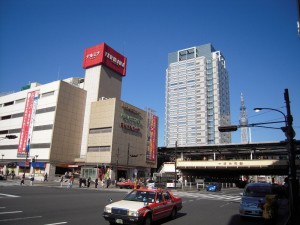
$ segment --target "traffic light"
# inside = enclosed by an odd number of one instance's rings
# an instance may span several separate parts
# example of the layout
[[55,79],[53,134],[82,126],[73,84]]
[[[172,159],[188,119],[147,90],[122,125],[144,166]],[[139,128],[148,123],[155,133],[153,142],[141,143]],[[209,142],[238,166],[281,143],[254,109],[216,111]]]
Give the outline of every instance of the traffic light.
[[31,159],[31,162],[34,163],[35,161],[35,157]]
[[229,132],[236,131],[238,128],[238,126],[234,125],[230,126],[219,126],[218,129],[220,132]]

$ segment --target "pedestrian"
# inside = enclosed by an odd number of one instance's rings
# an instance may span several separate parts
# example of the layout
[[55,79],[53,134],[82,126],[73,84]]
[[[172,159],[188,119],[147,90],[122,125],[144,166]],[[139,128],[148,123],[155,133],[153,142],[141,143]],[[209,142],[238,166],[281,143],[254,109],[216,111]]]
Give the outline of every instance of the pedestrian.
[[25,183],[25,174],[23,174],[21,178],[21,182],[20,185],[24,185]]
[[64,177],[62,174],[60,181],[60,185],[62,188]]
[[111,182],[111,179],[109,177],[106,181],[106,188],[108,188]]
[[96,178],[95,181],[95,188],[97,188],[98,184],[98,178]]
[[32,174],[30,178],[30,185],[33,186],[34,179],[34,175]]
[[90,176],[87,181],[87,186],[89,189],[91,181],[91,180]]
[[79,188],[81,188],[82,184],[82,177],[80,177],[79,180]]
[[44,182],[49,180],[47,178],[48,176],[47,171],[44,176]]
[[74,176],[72,175],[69,180],[69,188],[72,188],[74,180]]

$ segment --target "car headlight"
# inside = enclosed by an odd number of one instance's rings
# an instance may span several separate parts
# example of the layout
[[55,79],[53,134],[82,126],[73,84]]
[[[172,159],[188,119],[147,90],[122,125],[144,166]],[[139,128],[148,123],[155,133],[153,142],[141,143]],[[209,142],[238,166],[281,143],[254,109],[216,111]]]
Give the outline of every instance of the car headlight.
[[112,209],[111,208],[106,206],[105,208],[104,206],[104,212],[109,213],[111,213]]
[[140,214],[136,211],[129,210],[128,212],[128,216],[138,217],[139,215]]
[[139,217],[143,212],[144,214],[144,210],[140,211],[136,211],[130,210],[128,212],[128,216]]

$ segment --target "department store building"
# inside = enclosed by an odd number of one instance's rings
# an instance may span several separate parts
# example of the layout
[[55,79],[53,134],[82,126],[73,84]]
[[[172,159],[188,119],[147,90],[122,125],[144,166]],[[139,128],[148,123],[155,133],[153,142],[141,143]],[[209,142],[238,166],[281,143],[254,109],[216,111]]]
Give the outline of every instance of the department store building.
[[[121,94],[122,80],[126,74],[127,58],[122,55],[104,43],[85,49],[83,63],[85,71],[85,78],[74,77],[45,84],[31,83],[18,92],[0,95],[0,156],[1,154],[0,172],[4,174],[13,172],[18,176],[25,174],[41,175],[48,173],[50,177],[68,172],[81,173],[82,176],[101,177],[107,176],[114,180],[118,178],[126,178],[131,179],[139,177],[150,177],[151,168],[157,168],[157,133],[158,119],[151,109],[143,110],[121,100]],[[5,135],[16,135],[17,139],[7,139]]]

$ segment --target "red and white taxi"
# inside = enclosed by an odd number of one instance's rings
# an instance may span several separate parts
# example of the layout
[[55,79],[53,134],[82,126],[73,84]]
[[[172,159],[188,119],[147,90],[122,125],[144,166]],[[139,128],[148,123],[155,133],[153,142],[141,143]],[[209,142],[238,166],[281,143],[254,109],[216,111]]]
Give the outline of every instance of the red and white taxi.
[[169,217],[170,219],[174,219],[176,217],[177,213],[182,207],[182,199],[173,195],[171,191],[160,189],[143,189],[136,189],[130,192],[123,200],[115,202],[105,206],[104,210],[103,217],[112,224],[135,224],[150,225],[154,221]]

